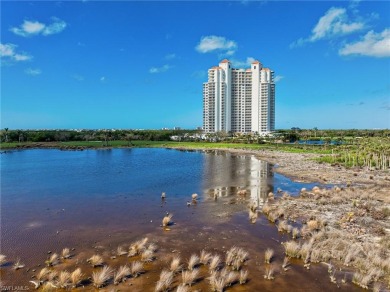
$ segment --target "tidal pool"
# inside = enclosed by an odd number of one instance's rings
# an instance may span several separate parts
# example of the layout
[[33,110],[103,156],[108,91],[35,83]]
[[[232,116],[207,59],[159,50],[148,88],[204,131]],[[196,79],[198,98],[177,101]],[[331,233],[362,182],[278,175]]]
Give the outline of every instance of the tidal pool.
[[[155,261],[145,264],[145,274],[117,286],[121,291],[153,291],[161,270],[168,267],[168,263],[174,255],[180,255],[183,261],[204,249],[224,258],[226,250],[233,246],[240,246],[249,252],[249,258],[243,268],[249,271],[249,281],[244,285],[235,284],[225,290],[230,291],[333,291],[359,291],[356,287],[346,284],[339,287],[330,283],[326,265],[312,265],[309,271],[304,268],[302,262],[292,260],[290,270],[284,271],[281,267],[284,258],[282,242],[290,239],[290,235],[278,233],[274,225],[259,213],[256,223],[252,224],[248,218],[248,204],[254,200],[261,206],[269,193],[281,189],[295,196],[302,187],[311,188],[314,184],[297,183],[274,172],[271,165],[250,155],[241,155],[220,151],[182,151],[167,149],[136,148],[75,151],[66,151],[43,149],[8,151],[0,156],[1,160],[1,254],[7,255],[7,263],[0,268],[2,286],[17,286],[24,285],[34,288],[29,282],[44,265],[50,253],[59,252],[65,247],[71,248],[73,257],[56,265],[53,269],[71,271],[80,266],[87,279],[94,272],[85,260],[96,253],[102,255],[106,264],[114,268],[134,260],[133,258],[114,256],[118,246],[128,247],[132,242],[147,237],[159,246]],[[268,247],[276,250],[273,262],[275,277],[274,281],[265,280],[263,276],[265,271],[264,252]],[[209,291],[207,267],[200,267],[200,277],[190,290]],[[172,213],[174,224],[165,232],[161,226],[161,220],[167,212]],[[27,266],[14,272],[12,264],[18,258]],[[198,194],[197,204],[188,205],[194,192]],[[179,274],[172,284],[172,292],[182,280]],[[80,290],[95,290],[86,280]],[[238,190],[246,190],[246,196],[237,196]],[[161,199],[161,192],[166,192],[166,200]],[[111,283],[106,289],[114,287]]]

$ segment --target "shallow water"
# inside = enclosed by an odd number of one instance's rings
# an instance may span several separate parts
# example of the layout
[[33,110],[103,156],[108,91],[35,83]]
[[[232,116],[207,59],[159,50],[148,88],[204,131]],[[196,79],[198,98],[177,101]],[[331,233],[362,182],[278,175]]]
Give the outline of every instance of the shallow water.
[[[281,189],[295,196],[302,187],[311,188],[314,184],[297,183],[272,171],[272,166],[251,156],[232,154],[221,151],[183,151],[164,149],[125,149],[69,151],[35,149],[35,150],[12,151],[1,155],[1,253],[7,255],[8,263],[0,269],[2,285],[26,285],[32,287],[28,282],[34,273],[32,269],[39,271],[47,257],[48,251],[59,252],[65,247],[74,248],[74,257],[55,268],[72,270],[77,266],[82,267],[84,273],[90,275],[93,270],[86,265],[85,260],[95,253],[103,254],[107,264],[116,267],[124,263],[129,263],[129,258],[110,259],[118,245],[128,246],[132,242],[145,236],[158,244],[157,261],[147,265],[145,274],[122,285],[121,289],[131,291],[153,291],[159,273],[173,255],[180,253],[183,259],[187,259],[193,253],[199,253],[203,248],[221,255],[234,244],[249,250],[250,258],[245,268],[249,270],[249,281],[246,285],[229,287],[228,291],[290,290],[295,291],[358,290],[355,286],[343,285],[339,288],[330,283],[326,267],[322,265],[313,265],[310,271],[305,270],[301,262],[292,262],[292,269],[285,273],[280,267],[283,257],[283,249],[280,242],[289,239],[288,235],[278,234],[277,229],[261,215],[254,225],[248,221],[247,204],[254,200],[261,205],[269,192]],[[275,261],[276,273],[274,282],[263,279],[265,267],[264,252],[267,247],[275,248]],[[201,266],[201,279],[193,286],[193,290],[208,291],[206,269]],[[175,224],[167,231],[163,231],[160,225],[165,212],[172,212]],[[27,267],[14,272],[9,266],[18,256]],[[186,206],[193,193],[199,193],[199,199],[196,205]],[[240,188],[248,191],[244,198],[236,195]],[[166,192],[167,196],[165,202],[160,199],[161,192]],[[181,283],[178,276],[173,286]]]

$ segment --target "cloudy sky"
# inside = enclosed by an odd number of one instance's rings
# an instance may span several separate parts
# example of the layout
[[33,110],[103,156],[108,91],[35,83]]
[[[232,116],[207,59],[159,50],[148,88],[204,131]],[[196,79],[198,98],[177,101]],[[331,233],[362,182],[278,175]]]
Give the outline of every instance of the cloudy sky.
[[190,129],[202,125],[202,83],[207,81],[207,70],[226,57],[237,67],[247,67],[252,60],[257,59],[276,73],[276,128],[390,128],[390,1],[344,1],[340,2],[290,1],[177,2],[87,1],[73,1],[1,2],[1,127],[16,128],[157,128],[179,126]]

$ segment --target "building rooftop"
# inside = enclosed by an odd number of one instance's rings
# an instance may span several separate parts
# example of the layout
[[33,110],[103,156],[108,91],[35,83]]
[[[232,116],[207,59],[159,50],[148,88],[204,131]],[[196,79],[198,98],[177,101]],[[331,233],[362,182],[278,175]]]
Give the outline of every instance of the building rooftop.
[[252,64],[259,64],[261,63],[257,60],[256,60],[251,63]]
[[227,63],[231,62],[227,59],[225,59],[220,62],[221,63]]

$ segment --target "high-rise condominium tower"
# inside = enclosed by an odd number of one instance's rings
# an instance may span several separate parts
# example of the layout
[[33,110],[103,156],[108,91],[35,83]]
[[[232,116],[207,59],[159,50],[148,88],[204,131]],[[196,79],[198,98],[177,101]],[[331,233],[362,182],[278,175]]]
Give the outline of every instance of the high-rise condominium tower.
[[248,133],[266,133],[274,130],[275,126],[275,87],[273,75],[275,73],[268,68],[264,68],[259,61],[252,62],[251,68],[245,69],[238,69],[232,68],[230,61],[226,59],[219,63],[219,66],[212,67],[208,71],[208,82],[203,83],[203,128],[206,133],[222,131]]

